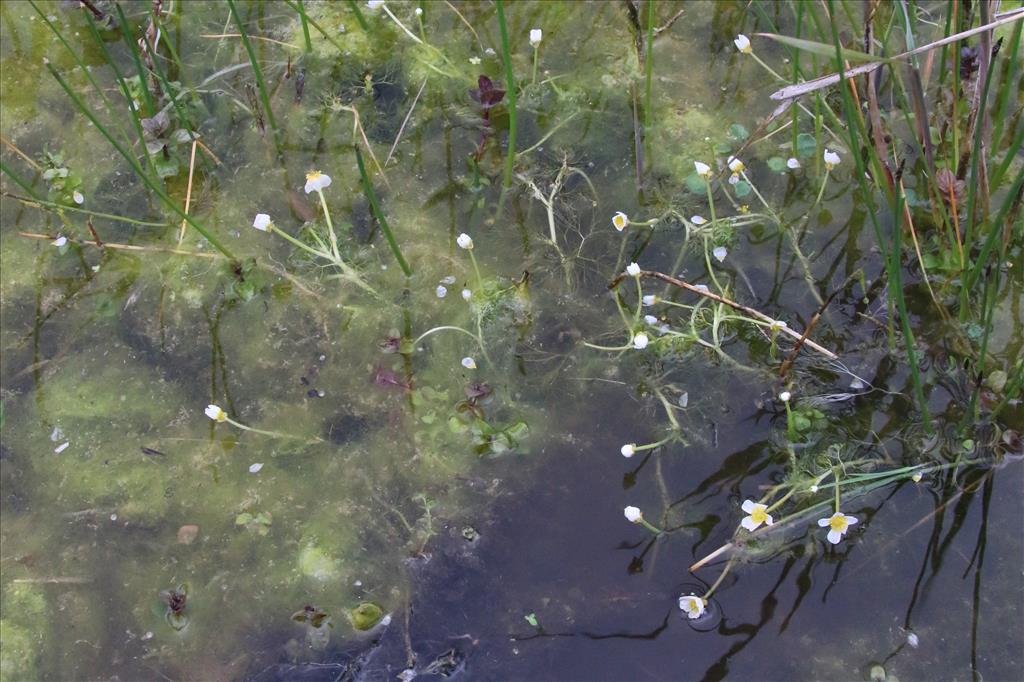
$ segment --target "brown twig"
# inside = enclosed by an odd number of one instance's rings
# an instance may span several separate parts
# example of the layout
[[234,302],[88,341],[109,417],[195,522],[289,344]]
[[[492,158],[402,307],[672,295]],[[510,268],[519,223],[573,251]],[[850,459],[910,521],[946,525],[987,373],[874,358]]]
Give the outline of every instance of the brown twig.
[[[193,179],[195,156],[198,140],[197,138],[194,138],[191,147],[188,181],[184,209],[185,215],[189,214],[192,189],[193,185]],[[184,238],[186,229],[187,221],[183,218],[180,228],[177,244],[180,246]]]
[[[200,252],[190,251],[173,248],[134,245],[105,242],[100,243],[90,240],[74,240],[69,238],[69,240],[84,246],[91,246],[121,250],[170,253],[175,254],[217,259],[225,257],[217,252]],[[35,239],[53,240],[56,236],[46,234],[27,232],[17,232],[19,236]]]
[[[644,270],[638,276],[656,279],[689,291],[731,307],[754,317],[770,325],[777,322],[777,320],[755,309],[724,297],[675,277],[660,272]],[[839,359],[836,354],[813,341],[805,338],[799,333],[787,326],[780,328],[782,332],[802,342],[808,347],[831,359]],[[611,281],[608,288],[613,289],[629,275],[622,273]]]

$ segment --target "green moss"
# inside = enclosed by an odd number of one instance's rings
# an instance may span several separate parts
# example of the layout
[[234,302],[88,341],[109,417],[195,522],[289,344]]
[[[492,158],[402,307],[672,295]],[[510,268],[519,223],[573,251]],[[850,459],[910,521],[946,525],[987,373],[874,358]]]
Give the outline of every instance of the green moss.
[[383,610],[377,604],[370,602],[364,602],[350,610],[349,617],[350,621],[355,629],[361,631],[366,631],[371,629],[380,622],[384,614]]
[[29,629],[13,624],[6,618],[0,621],[0,682],[20,682],[38,679],[38,664],[40,648],[39,636],[33,637]]

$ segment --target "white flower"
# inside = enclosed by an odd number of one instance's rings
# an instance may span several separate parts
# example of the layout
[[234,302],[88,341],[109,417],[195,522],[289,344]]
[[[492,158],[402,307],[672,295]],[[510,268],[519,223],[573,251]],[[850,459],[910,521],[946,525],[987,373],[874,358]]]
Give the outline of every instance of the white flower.
[[63,247],[68,241],[67,237],[63,236],[64,235],[59,235],[56,239],[51,242],[52,245],[58,247]]
[[723,246],[718,246],[713,249],[712,253],[716,259],[720,262],[724,262],[724,260],[728,254],[727,248]]
[[698,175],[709,179],[712,175],[712,170],[710,166],[704,163],[699,161],[695,161],[694,164],[695,170]]
[[644,320],[646,324],[654,326],[658,323],[658,318],[652,315],[644,315]]
[[209,404],[205,410],[205,415],[212,420],[219,422],[224,422],[227,418],[227,413],[218,406],[214,404]]
[[369,9],[374,10],[379,8],[384,5],[384,0],[368,0],[366,4]]
[[841,540],[844,534],[848,531],[849,527],[857,523],[858,519],[856,517],[846,516],[841,512],[837,511],[831,517],[817,520],[819,527],[829,527],[830,529],[827,535],[827,540],[833,544],[838,544]]
[[462,359],[461,362],[462,366],[468,369],[476,369],[477,366],[474,359],[468,356]]
[[767,513],[767,506],[764,504],[756,503],[749,499],[743,502],[741,509],[749,515],[742,519],[741,524],[744,528],[750,531],[755,531],[761,524],[773,525],[773,517]]
[[492,56],[496,55],[496,51],[493,48],[489,47],[485,49],[485,54]]
[[256,229],[262,231],[269,231],[273,223],[269,215],[264,213],[257,213],[252,225]]
[[786,164],[789,169],[800,169],[801,165],[798,159],[794,157],[792,157],[787,160]]
[[656,304],[660,300],[658,296],[654,295],[644,295],[642,298],[642,306],[652,306]]
[[828,170],[832,170],[835,166],[839,164],[841,159],[838,153],[825,149],[823,156],[823,159]]
[[463,249],[470,250],[474,248],[473,240],[467,233],[462,233],[457,237],[456,242],[459,247]]
[[463,288],[465,289],[462,289],[461,294],[462,298],[466,301],[470,301],[472,294],[471,290],[467,288]]
[[305,193],[308,194],[314,191],[320,191],[328,186],[332,183],[330,176],[322,173],[318,170],[308,171],[306,175]]
[[728,167],[733,174],[738,174],[744,170],[745,166],[743,162],[739,159],[731,155],[728,159]]
[[690,222],[697,226],[699,226],[707,223],[707,220],[703,217],[699,215],[695,215],[690,218]]
[[700,597],[692,595],[679,597],[679,608],[686,613],[688,618],[692,620],[700,618],[704,614],[706,607],[706,602]]
[[457,280],[456,276],[450,275],[441,279],[439,283],[446,285],[450,285],[454,284]]
[[632,523],[640,523],[643,517],[642,513],[639,508],[632,506],[627,506],[624,510],[624,515],[626,519]]
[[61,453],[70,446],[70,441],[66,441],[58,446],[52,451],[56,454],[60,454]]
[[629,443],[622,446],[620,450],[621,454],[626,458],[630,458],[634,456],[636,451],[636,447],[635,443]]
[[814,484],[810,486],[809,490],[813,495],[813,493],[817,493],[819,490],[819,486],[816,484]]
[[779,400],[785,403],[789,402],[791,398],[791,393],[788,391],[783,391],[778,396]]
[[72,196],[75,203],[81,205],[84,203],[84,195],[78,190],[74,191]]
[[922,480],[922,475],[920,472],[916,472],[912,475],[911,479],[912,477],[913,482],[918,483]]
[[626,268],[626,272],[631,276],[638,277],[641,271],[640,266],[635,262],[631,262]]
[[442,285],[438,285],[435,291],[437,298],[444,298],[447,293],[447,288]]
[[252,463],[248,469],[250,473],[257,473],[263,468],[264,464],[262,463]]
[[734,173],[729,177],[728,181],[730,185],[735,185],[739,183],[740,177],[738,173]]
[[416,7],[418,8],[415,8],[414,12],[416,16],[422,16],[424,10],[420,7]]
[[638,350],[646,348],[649,342],[649,338],[645,332],[639,332],[634,336],[633,341],[633,347]]
[[696,284],[698,285],[694,285],[694,288],[701,292],[705,293],[709,293],[710,291],[709,287],[707,285],[703,284]]
[[776,332],[780,331],[788,326],[786,322],[781,320],[774,320],[770,325],[771,331]]
[[535,48],[537,48],[541,42],[543,37],[542,29],[538,28],[530,29],[529,36],[529,41],[531,45]]
[[478,65],[481,64],[481,58],[477,56],[472,56],[469,58],[469,62],[474,65]]
[[742,53],[749,54],[753,52],[749,38],[743,34],[738,34],[734,41],[735,48]]
[[613,226],[617,231],[622,232],[629,224],[629,217],[624,213],[620,211],[613,214],[612,221]]

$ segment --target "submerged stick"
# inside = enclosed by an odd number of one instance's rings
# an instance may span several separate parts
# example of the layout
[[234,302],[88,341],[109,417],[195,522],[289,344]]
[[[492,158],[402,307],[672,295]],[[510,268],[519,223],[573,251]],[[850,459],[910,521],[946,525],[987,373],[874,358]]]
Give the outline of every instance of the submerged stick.
[[[657,279],[700,295],[746,313],[770,325],[775,324],[777,320],[755,309],[724,297],[675,277],[656,271],[644,271],[640,272],[639,276]],[[809,339],[803,339],[804,345],[831,359],[839,359],[836,354],[813,341]],[[799,341],[803,338],[802,334],[789,327],[781,327],[780,331]],[[609,285],[609,289],[614,289],[628,275],[620,273]]]

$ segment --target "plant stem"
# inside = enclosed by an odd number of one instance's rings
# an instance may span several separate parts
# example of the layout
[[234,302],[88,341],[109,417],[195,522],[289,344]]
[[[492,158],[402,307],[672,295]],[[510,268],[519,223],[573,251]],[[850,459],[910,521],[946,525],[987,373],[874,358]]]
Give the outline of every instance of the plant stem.
[[364,164],[358,144],[354,146],[359,170],[365,194],[373,212],[384,233],[391,250],[406,277],[411,277],[413,272],[411,267],[404,257],[392,231],[381,209],[376,195]]
[[517,130],[516,109],[517,96],[516,91],[516,85],[512,65],[509,37],[504,10],[504,0],[496,0],[497,13],[500,30],[503,62],[505,70],[509,120],[508,146],[504,175],[502,196],[511,185],[514,169],[516,134]]

